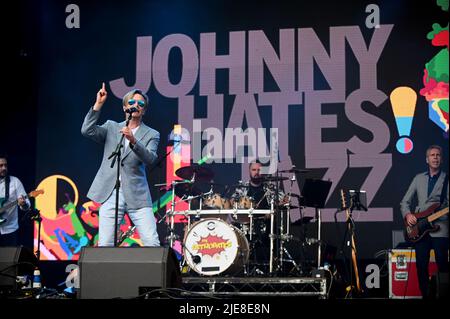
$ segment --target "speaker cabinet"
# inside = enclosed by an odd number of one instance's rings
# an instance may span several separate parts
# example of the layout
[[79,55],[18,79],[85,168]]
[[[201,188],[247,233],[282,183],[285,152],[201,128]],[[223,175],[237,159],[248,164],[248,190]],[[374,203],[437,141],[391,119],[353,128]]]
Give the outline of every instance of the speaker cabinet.
[[174,253],[171,248],[155,247],[84,247],[79,258],[80,283],[80,287],[77,298],[86,299],[133,298],[155,289],[168,288],[177,288],[181,287],[181,276],[177,260]]
[[9,289],[17,290],[16,276],[24,276],[26,275],[31,277],[33,274],[34,268],[37,264],[37,259],[30,249],[22,246],[15,246],[11,247],[0,247],[0,290]]

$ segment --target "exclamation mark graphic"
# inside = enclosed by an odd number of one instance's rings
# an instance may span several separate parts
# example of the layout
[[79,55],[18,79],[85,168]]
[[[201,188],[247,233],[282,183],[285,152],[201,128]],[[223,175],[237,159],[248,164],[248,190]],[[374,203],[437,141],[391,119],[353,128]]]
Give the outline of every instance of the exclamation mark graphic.
[[391,92],[390,97],[391,104],[400,138],[397,140],[396,147],[399,152],[403,154],[407,154],[411,152],[413,148],[413,141],[409,138],[411,131],[412,123],[417,99],[417,95],[415,91],[409,87],[398,87]]

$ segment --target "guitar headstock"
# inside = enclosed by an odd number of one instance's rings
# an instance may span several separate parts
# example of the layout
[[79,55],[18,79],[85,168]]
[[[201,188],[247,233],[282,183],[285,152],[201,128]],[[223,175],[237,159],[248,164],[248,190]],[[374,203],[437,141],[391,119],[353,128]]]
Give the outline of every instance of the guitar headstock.
[[31,197],[36,197],[42,194],[44,194],[44,190],[36,190],[29,193],[30,198]]
[[344,210],[348,209],[349,207],[348,196],[348,192],[347,192],[343,189],[340,190],[341,205],[341,209]]

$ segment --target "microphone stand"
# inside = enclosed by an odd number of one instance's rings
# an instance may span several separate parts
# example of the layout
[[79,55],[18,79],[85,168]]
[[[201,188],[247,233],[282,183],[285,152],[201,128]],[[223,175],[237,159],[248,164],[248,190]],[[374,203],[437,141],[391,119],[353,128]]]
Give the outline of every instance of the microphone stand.
[[276,233],[272,234],[275,236],[274,249],[277,249],[279,252],[277,263],[277,269],[276,271],[280,270],[281,272],[283,262],[282,259],[283,242],[282,237],[284,229],[283,228],[283,219],[280,213],[280,209],[279,196],[280,189],[279,184],[282,182],[278,180],[279,172],[277,168],[276,175],[275,175],[277,179],[275,183],[274,212],[275,216],[274,217],[274,228],[276,225]]
[[40,254],[41,236],[41,223],[42,219],[40,213],[40,211],[36,209],[34,209],[35,214],[31,217],[31,220],[35,220],[38,224],[38,236],[37,241],[38,241],[37,245],[37,249],[35,253],[37,260],[38,264],[40,261]]
[[[121,150],[123,147],[123,143],[125,135],[122,134],[121,138],[115,149],[107,159],[112,159],[111,168],[113,168],[117,159],[117,168],[115,188],[116,192],[115,209],[115,213],[114,234],[114,247],[118,247],[118,220],[118,210],[119,200],[120,178],[120,166],[123,165],[121,161]],[[128,127],[130,121],[132,117],[132,113],[129,113],[125,126]]]

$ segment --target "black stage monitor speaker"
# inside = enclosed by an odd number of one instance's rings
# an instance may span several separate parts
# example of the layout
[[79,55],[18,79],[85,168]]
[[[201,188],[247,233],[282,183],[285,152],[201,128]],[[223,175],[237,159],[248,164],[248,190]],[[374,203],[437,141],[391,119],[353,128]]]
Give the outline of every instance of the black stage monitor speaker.
[[156,289],[173,288],[177,288],[181,287],[181,276],[177,260],[174,253],[171,248],[155,247],[84,247],[80,255],[79,261],[80,279],[80,287],[77,298],[86,299],[134,298]]
[[30,249],[22,246],[14,246],[12,247],[0,247],[0,288],[3,289],[3,288],[16,289],[17,285],[16,280],[17,276],[24,276],[26,275],[32,277],[34,269],[37,264],[37,259]]

